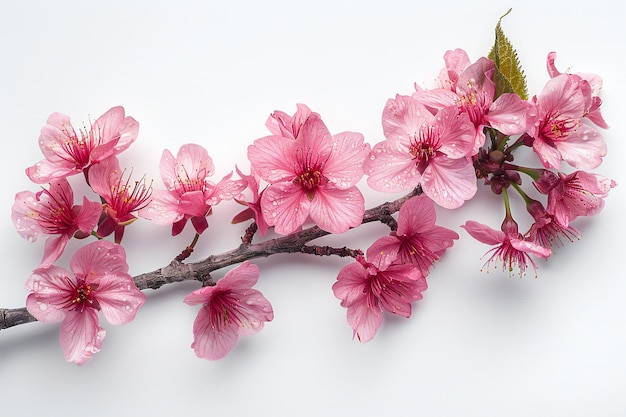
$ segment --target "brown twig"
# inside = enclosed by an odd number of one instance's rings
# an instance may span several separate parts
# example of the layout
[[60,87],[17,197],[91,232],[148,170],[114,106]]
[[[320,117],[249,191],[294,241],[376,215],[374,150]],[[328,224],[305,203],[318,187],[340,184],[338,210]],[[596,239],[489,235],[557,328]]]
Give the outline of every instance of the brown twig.
[[[176,259],[165,267],[133,277],[135,284],[140,290],[151,289],[158,289],[167,284],[186,281],[195,280],[204,283],[208,281],[211,272],[217,270],[249,260],[281,253],[308,253],[318,255],[326,255],[353,256],[358,251],[345,248],[338,249],[336,254],[331,251],[322,251],[325,253],[317,253],[316,246],[306,246],[307,243],[331,233],[315,226],[285,236],[253,244],[248,242],[244,239],[239,247],[217,255],[212,255],[202,260],[191,263],[184,263]],[[421,188],[418,187],[405,196],[391,202],[387,202],[365,211],[362,224],[378,221],[389,225],[391,216],[410,198],[421,194]],[[31,322],[37,320],[23,307],[12,309],[0,309],[0,330]]]

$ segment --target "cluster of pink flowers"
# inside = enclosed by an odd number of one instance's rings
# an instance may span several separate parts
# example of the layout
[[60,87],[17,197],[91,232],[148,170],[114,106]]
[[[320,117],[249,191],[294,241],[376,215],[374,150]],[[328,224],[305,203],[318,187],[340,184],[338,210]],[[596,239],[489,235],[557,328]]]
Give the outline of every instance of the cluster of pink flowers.
[[[105,331],[99,324],[98,311],[113,325],[130,322],[146,299],[129,274],[125,251],[121,244],[126,228],[140,217],[170,228],[172,237],[180,234],[190,220],[197,237],[179,262],[189,255],[197,238],[209,228],[208,218],[217,204],[230,199],[246,207],[233,218],[233,224],[253,220],[242,241],[250,246],[254,234],[292,235],[310,224],[328,233],[340,234],[363,224],[366,198],[358,187],[363,178],[373,190],[390,193],[411,192],[395,217],[387,216],[390,233],[373,241],[368,248],[342,252],[355,260],[341,269],[331,290],[347,310],[347,320],[356,338],[364,343],[372,340],[382,324],[384,312],[410,317],[413,303],[422,298],[432,266],[459,237],[458,233],[436,224],[435,204],[445,209],[457,209],[476,195],[479,178],[504,200],[504,217],[499,230],[469,219],[462,227],[476,240],[491,246],[485,265],[495,264],[523,276],[529,266],[536,270],[535,258],[549,258],[554,246],[581,236],[571,223],[578,217],[599,213],[615,181],[589,171],[599,166],[608,149],[597,128],[609,128],[601,115],[601,79],[598,75],[561,73],[555,68],[555,53],[548,54],[548,82],[540,93],[527,100],[515,91],[500,91],[495,79],[498,68],[492,59],[482,57],[472,63],[464,50],[447,51],[434,89],[415,88],[410,94],[389,98],[382,112],[383,140],[371,147],[359,132],[331,133],[319,114],[299,103],[293,116],[277,109],[265,122],[270,134],[254,141],[246,150],[251,169],[248,175],[234,167],[240,178],[234,180],[232,171],[216,183],[209,180],[216,170],[207,150],[199,144],[183,144],[176,155],[164,149],[159,166],[164,189],[154,189],[147,179],[131,180],[132,172],[121,168],[117,156],[136,140],[139,124],[120,107],[112,108],[85,129],[74,130],[67,115],[53,113],[41,131],[39,144],[45,159],[26,169],[27,176],[43,188],[38,192],[24,191],[17,194],[11,215],[19,235],[32,241],[47,236],[41,263],[27,280],[27,309],[38,321],[62,322],[60,339],[65,359],[82,365],[101,349]],[[202,305],[193,326],[193,348],[198,357],[214,360],[228,355],[240,336],[258,333],[274,316],[271,304],[255,286],[260,269],[246,260],[240,264],[216,282],[209,279],[183,300],[189,305]],[[533,224],[521,234],[508,197],[516,191],[523,199]],[[76,204],[69,177],[81,173],[97,199],[82,198],[82,204]],[[78,249],[70,259],[70,272],[56,265],[72,238],[83,239],[96,239]],[[536,155],[540,167],[517,166],[514,153],[525,148]],[[522,176],[529,176],[533,188],[525,191]]]

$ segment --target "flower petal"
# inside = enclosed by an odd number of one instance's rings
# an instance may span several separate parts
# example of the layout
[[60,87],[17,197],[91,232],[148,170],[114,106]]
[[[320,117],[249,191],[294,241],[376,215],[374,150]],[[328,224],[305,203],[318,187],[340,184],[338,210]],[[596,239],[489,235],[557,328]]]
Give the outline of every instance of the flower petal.
[[83,312],[73,311],[68,313],[61,326],[60,333],[60,340],[62,349],[65,359],[69,362],[74,362],[78,365],[82,365],[88,361],[91,357],[101,349],[102,341],[106,334],[105,330],[99,326],[97,309],[87,308]]

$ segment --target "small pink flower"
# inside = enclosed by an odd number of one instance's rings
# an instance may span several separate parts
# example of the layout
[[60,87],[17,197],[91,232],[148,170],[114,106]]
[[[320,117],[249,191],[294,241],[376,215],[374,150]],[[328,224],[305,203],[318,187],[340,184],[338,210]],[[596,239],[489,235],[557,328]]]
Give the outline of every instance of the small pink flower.
[[491,256],[484,265],[487,266],[493,262],[502,264],[503,269],[507,269],[511,273],[514,269],[518,269],[520,277],[524,275],[527,267],[528,262],[536,271],[536,266],[530,255],[531,254],[543,258],[547,258],[551,255],[551,250],[525,239],[518,231],[518,224],[510,218],[506,218],[502,224],[501,230],[495,230],[486,225],[473,221],[467,221],[465,225],[461,226],[474,238],[483,243],[495,246],[488,252],[493,252]]
[[194,340],[192,346],[197,356],[211,360],[217,360],[227,355],[237,342],[239,335],[252,335],[263,329],[265,323],[273,320],[273,310],[271,304],[259,291],[251,288],[258,281],[259,271],[257,266],[246,261],[236,268],[230,271],[213,286],[204,287],[191,293],[184,299],[185,303],[192,306],[202,304],[193,326]]
[[341,306],[347,308],[347,316],[348,322],[353,329],[355,336],[362,342],[368,342],[374,337],[382,323],[384,311],[408,318],[412,311],[411,303],[422,298],[422,292],[427,289],[426,280],[417,266],[412,264],[389,263],[385,260],[371,247],[367,252],[367,259],[372,259],[375,263],[370,263],[361,256],[354,262],[342,268],[339,273],[337,280],[332,287],[335,297],[341,300]]
[[89,130],[81,129],[77,132],[71,124],[69,116],[54,112],[48,119],[47,124],[42,128],[38,143],[45,158],[25,171],[27,175],[33,182],[40,184],[50,182],[54,179],[63,178],[76,174],[103,160],[116,155],[128,148],[137,137],[139,126],[138,122],[130,116],[125,116],[124,108],[120,106],[112,108],[102,115],[91,125]]
[[262,213],[261,202],[261,197],[264,190],[259,191],[260,183],[260,178],[253,172],[249,175],[244,175],[237,167],[236,170],[239,175],[247,184],[252,193],[252,197],[251,201],[244,201],[246,200],[236,198],[235,200],[239,203],[248,207],[248,208],[238,214],[233,218],[232,223],[236,224],[253,218],[257,226],[259,235],[264,236],[267,232],[270,226],[267,223]]
[[470,158],[474,143],[474,127],[466,113],[459,114],[456,108],[446,107],[434,115],[413,97],[397,95],[395,99],[389,99],[383,112],[383,129],[386,140],[375,145],[364,164],[364,171],[369,176],[367,183],[375,190],[385,192],[401,192],[410,190],[420,184],[425,194],[441,206],[447,208],[457,208],[467,200],[473,197],[477,189],[475,171]]
[[248,149],[248,157],[252,165],[252,169],[264,180],[271,184],[262,192],[261,205],[267,225],[274,226],[276,233],[285,235],[300,229],[309,216],[321,228],[332,233],[341,233],[361,223],[364,210],[364,198],[356,185],[363,175],[362,164],[370,149],[360,133],[344,132],[332,136],[318,115],[312,113],[302,125],[295,140],[284,136],[269,136],[256,140]]
[[521,99],[517,94],[511,93],[502,94],[494,101],[496,87],[492,79],[495,69],[495,65],[493,61],[484,57],[480,58],[474,64],[469,64],[469,59],[464,51],[458,49],[454,51],[448,51],[444,57],[446,64],[446,69],[442,71],[439,80],[441,88],[429,90],[424,90],[417,87],[414,96],[419,102],[436,111],[449,106],[457,107],[458,111],[467,114],[475,127],[475,140],[472,155],[476,154],[485,141],[484,126],[491,127],[506,135],[520,134],[526,131],[526,118],[529,107],[527,102]]
[[593,101],[589,84],[579,76],[571,74],[561,74],[549,80],[539,96],[534,96],[533,101],[536,115],[533,123],[528,123],[528,134],[534,139],[532,143],[533,149],[540,159],[545,168],[560,169],[562,160],[566,161],[570,166],[580,169],[592,169],[599,166],[607,152],[607,147],[599,132],[585,123],[583,119],[588,115]]
[[527,210],[532,216],[534,221],[526,235],[527,239],[539,245],[550,249],[554,246],[562,246],[562,238],[566,238],[571,242],[575,239],[580,239],[581,235],[577,230],[570,226],[565,227],[559,223],[553,215],[548,213],[541,203],[533,199],[527,206]]
[[19,235],[32,242],[45,235],[49,235],[45,244],[43,258],[39,267],[48,267],[60,258],[67,244],[72,237],[84,238],[89,235],[96,226],[102,212],[102,205],[96,202],[92,202],[83,196],[83,205],[74,205],[74,198],[72,189],[67,179],[61,178],[51,182],[48,190],[44,189],[37,193],[26,191],[16,194],[14,204],[12,208],[12,219]]
[[398,215],[398,224],[397,231],[393,232],[389,236],[378,239],[370,248],[371,253],[388,255],[383,258],[383,264],[379,264],[379,268],[392,263],[413,264],[419,267],[422,274],[426,278],[433,263],[441,257],[446,250],[453,245],[453,241],[459,238],[458,233],[435,224],[436,214],[433,201],[424,196],[417,196],[410,199],[402,205]]
[[550,171],[544,170],[539,180],[534,182],[535,187],[541,192],[548,195],[548,204],[546,211],[555,217],[558,223],[566,227],[577,217],[594,215],[600,212],[604,205],[604,200],[608,195],[610,189],[616,186],[616,182],[600,175],[581,171],[576,171],[567,175],[559,172],[558,176]]
[[125,176],[116,157],[112,157],[92,167],[89,172],[89,181],[92,189],[104,199],[103,211],[107,215],[100,223],[96,232],[99,237],[105,237],[113,233],[115,242],[120,244],[126,227],[137,219],[135,213],[149,204],[152,191],[151,185],[147,185],[144,178],[138,181],[131,181],[130,174]]
[[206,149],[196,144],[187,144],[180,147],[175,159],[170,150],[164,150],[160,163],[161,176],[166,188],[165,190],[154,190],[152,197],[152,202],[144,208],[139,211],[139,216],[150,220],[159,225],[172,225],[172,236],[178,235],[184,228],[189,219],[198,234],[203,233],[208,227],[206,216],[211,215],[212,207],[224,200],[229,200],[240,194],[246,187],[246,182],[241,180],[236,181],[230,180],[231,174],[227,175],[216,185],[207,179],[214,174],[213,162]]
[[61,322],[60,339],[65,360],[81,365],[85,363],[100,350],[105,331],[99,324],[98,312],[101,311],[107,320],[114,325],[124,324],[133,320],[139,307],[144,303],[146,296],[135,287],[132,277],[128,273],[128,267],[123,247],[108,241],[97,241],[78,249],[71,259],[70,266],[73,274],[62,268],[53,265],[48,268],[36,269],[27,281],[26,287],[30,292],[26,302],[27,310],[40,322]]

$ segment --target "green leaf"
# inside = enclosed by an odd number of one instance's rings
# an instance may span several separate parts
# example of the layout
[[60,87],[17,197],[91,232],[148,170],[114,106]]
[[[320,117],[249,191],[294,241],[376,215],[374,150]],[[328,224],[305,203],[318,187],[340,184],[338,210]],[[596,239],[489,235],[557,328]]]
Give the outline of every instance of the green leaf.
[[495,66],[494,81],[496,85],[496,93],[494,99],[505,93],[516,93],[524,100],[528,100],[528,95],[526,79],[518,60],[517,53],[508,39],[504,34],[501,25],[502,19],[510,13],[512,9],[509,9],[504,15],[500,17],[495,29],[495,42],[487,58],[494,60]]

